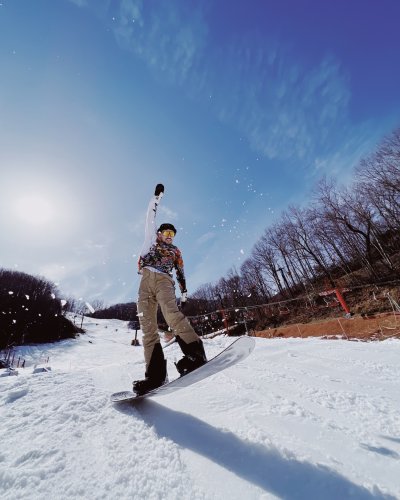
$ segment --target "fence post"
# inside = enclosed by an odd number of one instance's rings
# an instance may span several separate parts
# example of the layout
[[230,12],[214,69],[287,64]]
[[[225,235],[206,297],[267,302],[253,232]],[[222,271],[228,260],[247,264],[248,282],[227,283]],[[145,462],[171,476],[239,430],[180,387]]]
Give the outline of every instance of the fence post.
[[346,339],[348,340],[348,337],[345,331],[344,330],[344,329],[341,323],[339,318],[337,318],[338,321],[342,331]]

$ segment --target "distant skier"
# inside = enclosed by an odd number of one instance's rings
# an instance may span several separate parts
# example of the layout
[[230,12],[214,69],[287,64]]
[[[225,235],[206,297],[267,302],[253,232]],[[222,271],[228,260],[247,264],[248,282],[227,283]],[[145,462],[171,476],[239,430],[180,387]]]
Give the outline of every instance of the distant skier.
[[164,188],[163,184],[158,184],[148,206],[145,229],[145,239],[139,260],[139,272],[142,276],[139,289],[138,306],[138,315],[143,335],[142,339],[146,366],[145,379],[133,381],[133,391],[139,395],[143,394],[164,384],[167,380],[166,362],[160,342],[157,320],[157,308],[159,304],[164,317],[171,329],[184,355],[176,364],[178,372],[183,375],[201,366],[207,361],[202,341],[195,332],[187,319],[178,308],[175,295],[174,282],[172,278],[172,270],[176,270],[176,276],[181,292],[181,304],[187,300],[187,292],[181,251],[172,243],[177,231],[171,223],[163,223],[156,231],[155,220],[158,205],[164,193]]

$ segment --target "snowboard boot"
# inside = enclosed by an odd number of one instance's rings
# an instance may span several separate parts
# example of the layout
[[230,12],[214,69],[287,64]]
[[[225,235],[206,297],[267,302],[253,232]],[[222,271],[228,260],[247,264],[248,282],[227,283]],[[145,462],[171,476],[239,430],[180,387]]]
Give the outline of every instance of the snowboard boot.
[[205,364],[207,360],[203,344],[201,340],[195,341],[188,344],[183,341],[179,336],[176,336],[177,341],[184,355],[185,356],[175,364],[177,369],[181,376],[185,375]]
[[150,362],[145,374],[145,378],[141,380],[133,381],[133,391],[138,395],[142,395],[167,383],[168,381],[166,364],[168,363],[164,358],[163,350],[160,343],[157,343],[154,347]]

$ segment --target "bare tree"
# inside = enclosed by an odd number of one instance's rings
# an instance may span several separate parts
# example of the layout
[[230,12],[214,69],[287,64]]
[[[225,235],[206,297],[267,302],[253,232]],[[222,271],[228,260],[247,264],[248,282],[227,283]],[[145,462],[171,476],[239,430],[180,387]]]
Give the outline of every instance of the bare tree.
[[193,295],[215,304],[234,305],[265,302],[274,294],[294,296],[304,289],[309,294],[323,278],[334,288],[336,278],[362,268],[368,270],[373,279],[380,279],[384,264],[388,276],[398,275],[393,254],[398,252],[400,247],[400,127],[382,141],[375,152],[360,162],[355,173],[355,182],[348,188],[338,188],[334,180],[322,179],[315,189],[314,198],[307,208],[291,207],[283,213],[279,221],[266,229],[254,247],[250,256],[242,265],[239,273],[234,269],[230,271],[214,285],[204,285]]

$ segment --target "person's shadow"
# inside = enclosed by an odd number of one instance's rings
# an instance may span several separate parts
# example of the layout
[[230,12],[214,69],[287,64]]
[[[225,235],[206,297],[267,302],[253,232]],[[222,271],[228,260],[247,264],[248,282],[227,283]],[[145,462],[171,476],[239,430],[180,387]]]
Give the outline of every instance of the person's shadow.
[[249,482],[281,498],[296,499],[322,498],[328,500],[351,498],[355,500],[368,499],[395,499],[395,497],[381,493],[376,486],[373,493],[327,467],[297,460],[295,457],[282,455],[276,448],[251,443],[241,439],[231,432],[218,429],[191,415],[168,408],[153,401],[144,400],[134,405],[130,403],[117,404],[115,408],[124,413],[137,415],[136,409],[149,425],[153,426],[160,438],[167,438],[183,448],[189,449],[211,460]]

